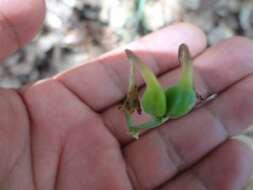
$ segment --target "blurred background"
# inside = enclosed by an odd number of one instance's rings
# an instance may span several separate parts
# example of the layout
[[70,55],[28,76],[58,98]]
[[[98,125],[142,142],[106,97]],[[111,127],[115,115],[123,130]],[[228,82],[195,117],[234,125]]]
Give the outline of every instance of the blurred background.
[[[0,87],[12,87],[16,88],[33,81],[44,78],[77,65],[82,64],[89,59],[93,58],[142,36],[172,23],[180,21],[185,21],[193,23],[197,25],[205,31],[208,41],[208,45],[212,45],[222,40],[235,35],[241,35],[253,39],[253,0],[47,0],[47,13],[43,28],[39,35],[27,46],[19,50],[2,64],[0,66]],[[248,136],[253,136],[253,129],[246,132]],[[245,188],[245,190],[253,190],[253,180],[251,186]]]
[[33,42],[18,51],[3,64],[0,65],[0,86],[5,87],[18,87],[27,83],[33,81],[50,76],[61,71],[79,64],[83,64],[88,59],[93,58],[107,51],[125,44],[141,36],[178,21],[186,21],[196,24],[206,32],[209,45],[215,44],[223,39],[228,38],[234,35],[242,35],[253,39],[253,0],[47,0],[47,14],[43,28],[41,32]]

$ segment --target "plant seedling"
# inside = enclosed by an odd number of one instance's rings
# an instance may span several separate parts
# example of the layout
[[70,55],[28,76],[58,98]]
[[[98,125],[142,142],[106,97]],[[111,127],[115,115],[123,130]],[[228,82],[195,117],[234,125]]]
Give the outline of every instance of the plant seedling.
[[[181,76],[180,80],[173,86],[164,90],[156,77],[148,66],[137,56],[133,52],[129,50],[125,50],[129,61],[131,65],[130,68],[129,86],[127,95],[125,100],[121,108],[125,115],[128,126],[129,134],[138,139],[141,128],[152,128],[157,127],[161,125],[170,119],[176,119],[181,117],[188,113],[192,110],[196,103],[197,99],[193,83],[193,68],[190,53],[188,48],[186,44],[181,44],[179,48],[178,54],[178,58],[179,62],[182,67]],[[135,78],[135,75],[136,65],[140,71],[146,85],[146,88],[140,102],[139,99],[138,91]],[[150,115],[152,119],[144,123],[139,125],[135,125],[131,115],[133,113],[137,111],[140,115],[142,110],[146,113]]]
[[184,44],[183,44],[179,47],[178,58],[180,65],[182,65],[181,78],[177,83],[177,84],[172,87],[169,88],[165,91],[167,99],[167,114],[171,119],[175,119],[183,116],[189,112],[194,106],[196,104],[197,98],[194,88],[193,81],[193,69],[192,62],[190,54],[188,47]]

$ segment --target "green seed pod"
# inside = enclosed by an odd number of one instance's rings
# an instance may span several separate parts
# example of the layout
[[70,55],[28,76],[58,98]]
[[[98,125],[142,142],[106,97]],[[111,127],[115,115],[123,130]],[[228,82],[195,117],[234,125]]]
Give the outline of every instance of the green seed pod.
[[181,117],[191,111],[195,104],[197,99],[193,84],[193,71],[191,57],[188,48],[185,44],[181,44],[179,48],[179,52],[178,54],[179,58],[179,62],[182,66],[182,74],[181,78],[178,83],[174,86],[169,88],[166,90],[167,104],[167,114],[166,114],[169,118],[174,119]]
[[162,118],[166,113],[166,97],[165,93],[158,80],[151,70],[150,70],[148,66],[144,64],[142,60],[138,57],[131,51],[129,50],[125,50],[126,53],[130,62],[132,62],[132,64],[137,64],[140,69],[142,76],[143,77],[146,84],[146,88],[143,95],[142,100],[142,106],[144,111],[149,114],[156,118]]

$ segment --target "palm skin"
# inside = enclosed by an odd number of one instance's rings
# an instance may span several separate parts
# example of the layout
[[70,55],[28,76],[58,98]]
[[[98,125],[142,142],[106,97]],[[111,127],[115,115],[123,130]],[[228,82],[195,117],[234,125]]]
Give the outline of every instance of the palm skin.
[[[252,152],[247,145],[236,140],[227,140],[232,136],[240,132],[252,123],[253,105],[250,94],[253,94],[253,88],[249,85],[252,81],[251,73],[253,72],[251,52],[253,48],[252,42],[246,39],[238,38],[231,39],[205,50],[205,38],[202,32],[194,26],[187,24],[176,24],[129,45],[133,49],[140,54],[157,74],[161,74],[160,79],[165,86],[172,84],[176,79],[178,74],[176,55],[178,45],[183,42],[188,44],[192,53],[195,57],[194,63],[196,68],[196,89],[204,98],[214,93],[220,94],[215,100],[202,107],[195,110],[185,117],[167,123],[162,127],[150,131],[146,131],[138,141],[131,139],[127,134],[125,121],[122,113],[118,109],[118,103],[125,95],[127,88],[128,74],[129,66],[123,51],[118,50],[103,56],[89,63],[46,80],[37,82],[17,91],[4,89],[0,90],[0,109],[1,115],[0,124],[1,128],[0,132],[1,138],[0,149],[1,153],[0,164],[0,188],[13,190],[20,189],[52,190],[57,189],[116,190],[147,189],[200,190],[204,189],[213,190],[239,190],[246,182],[253,170],[252,164],[253,158]],[[10,23],[14,23],[16,36],[20,45],[25,44],[38,30],[44,14],[42,1],[26,1],[35,4],[28,9],[17,9],[25,21],[28,15],[33,16],[33,20],[22,23],[27,23],[28,33],[16,23],[20,23],[21,16],[17,22],[7,7],[18,5],[19,0],[13,0],[13,4],[7,6],[8,2],[4,1],[5,5],[1,10]],[[1,59],[7,56],[16,46],[10,41],[0,54]],[[0,33],[0,39],[8,39],[7,30]],[[0,20],[0,25],[7,22]]]

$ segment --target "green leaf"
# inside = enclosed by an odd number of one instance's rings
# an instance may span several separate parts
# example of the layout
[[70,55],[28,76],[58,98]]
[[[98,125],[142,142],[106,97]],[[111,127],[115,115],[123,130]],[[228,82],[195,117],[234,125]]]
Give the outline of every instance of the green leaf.
[[180,86],[175,86],[166,90],[167,102],[167,117],[168,115],[171,119],[175,119],[183,116],[192,110],[193,107],[195,106],[197,98],[194,90],[184,90],[179,87]]
[[193,89],[193,70],[192,59],[188,48],[186,44],[181,44],[178,51],[178,57],[179,63],[182,67],[181,78],[179,82],[179,85],[182,87],[180,88],[191,90],[189,89]]
[[149,120],[149,121],[138,125],[134,125],[133,121],[130,115],[126,115],[126,116],[128,123],[128,128],[129,134],[133,137],[137,139],[139,138],[140,130],[143,129],[149,129],[157,127],[161,125],[166,122],[169,118],[166,117],[161,119],[155,119]]
[[144,64],[142,60],[138,57],[131,51],[129,50],[125,50],[129,60],[132,64],[134,64],[138,65],[138,66],[146,84],[146,88],[143,95],[141,103],[144,111],[149,114],[156,118],[160,118],[166,115],[166,97],[165,93],[158,80],[151,70],[150,70],[148,66]]
[[178,56],[179,54],[179,62],[182,66],[181,78],[178,83],[174,86],[169,88],[165,91],[167,100],[167,116],[173,119],[175,119],[183,116],[192,110],[196,103],[197,99],[193,84],[193,68],[190,54],[188,48],[185,44],[180,45]]

